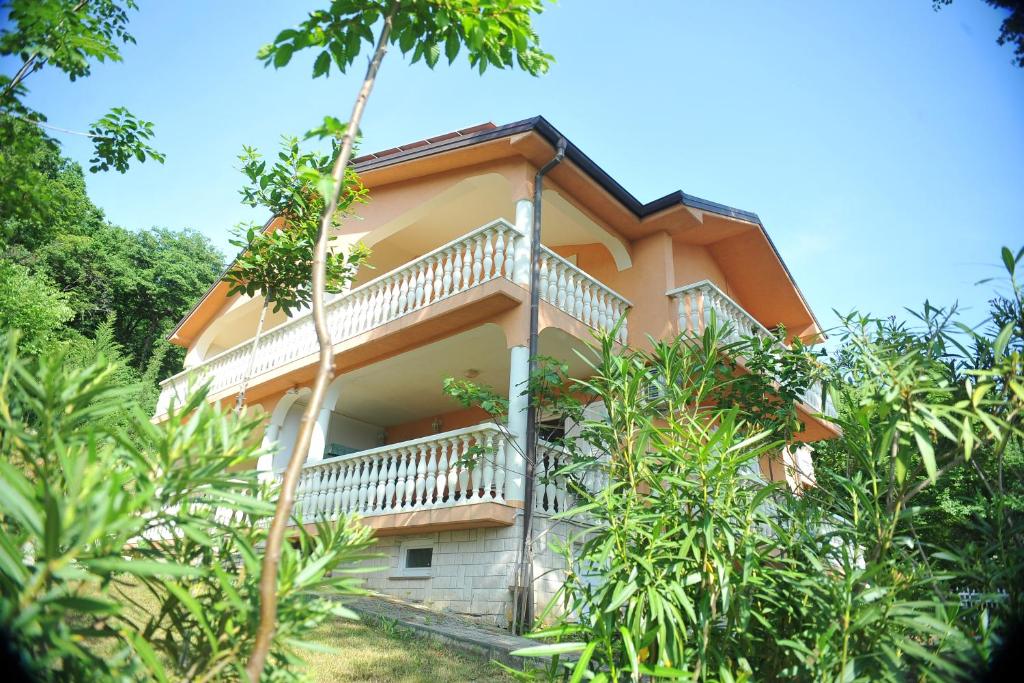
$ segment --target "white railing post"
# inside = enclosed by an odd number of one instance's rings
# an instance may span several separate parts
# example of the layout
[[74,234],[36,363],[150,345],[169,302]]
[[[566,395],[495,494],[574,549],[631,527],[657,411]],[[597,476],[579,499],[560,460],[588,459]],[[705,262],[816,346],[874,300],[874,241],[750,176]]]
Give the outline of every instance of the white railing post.
[[516,283],[529,288],[531,275],[530,261],[533,214],[533,205],[531,199],[521,199],[516,202],[515,215],[515,229],[518,234],[516,240],[512,281]]

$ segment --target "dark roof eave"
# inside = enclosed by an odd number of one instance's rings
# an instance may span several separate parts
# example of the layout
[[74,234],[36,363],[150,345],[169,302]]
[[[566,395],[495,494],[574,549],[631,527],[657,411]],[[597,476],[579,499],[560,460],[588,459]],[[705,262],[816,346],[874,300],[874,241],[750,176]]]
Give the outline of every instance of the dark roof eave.
[[401,151],[382,157],[370,158],[357,164],[355,169],[361,173],[510,136],[531,132],[536,132],[554,147],[562,137],[567,141],[566,156],[637,217],[641,219],[677,205],[681,205],[752,223],[761,224],[757,214],[700,198],[680,191],[676,191],[646,203],[641,202],[621,185],[542,116],[538,116],[484,130],[438,143]]

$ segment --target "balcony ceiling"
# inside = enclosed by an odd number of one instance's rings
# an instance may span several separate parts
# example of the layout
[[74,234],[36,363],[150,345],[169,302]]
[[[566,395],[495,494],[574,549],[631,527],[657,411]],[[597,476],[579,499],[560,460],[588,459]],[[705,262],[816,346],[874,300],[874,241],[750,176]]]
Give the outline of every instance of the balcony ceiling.
[[[464,378],[468,371],[477,371],[473,381],[493,388],[504,396],[508,387],[509,355],[503,331],[497,325],[485,324],[342,375],[340,397],[334,412],[368,423],[388,427],[456,410],[461,407],[442,392],[442,383],[447,376]],[[577,356],[574,349],[583,349],[580,342],[562,331],[552,328],[543,331],[540,338],[540,353],[570,360],[570,374],[580,377],[586,373],[586,366]]]

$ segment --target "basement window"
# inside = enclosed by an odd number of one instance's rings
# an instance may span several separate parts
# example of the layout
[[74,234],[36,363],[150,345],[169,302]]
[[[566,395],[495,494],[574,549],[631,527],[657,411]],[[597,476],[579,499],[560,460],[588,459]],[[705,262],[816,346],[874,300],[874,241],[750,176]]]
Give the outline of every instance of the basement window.
[[398,577],[430,577],[433,563],[433,544],[429,541],[409,541],[402,544],[400,548],[398,573]]

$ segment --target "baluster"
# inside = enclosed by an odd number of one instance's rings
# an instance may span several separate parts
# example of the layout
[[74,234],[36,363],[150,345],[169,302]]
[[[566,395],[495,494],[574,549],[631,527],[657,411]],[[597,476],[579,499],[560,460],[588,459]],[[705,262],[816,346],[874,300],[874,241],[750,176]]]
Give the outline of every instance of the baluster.
[[414,308],[418,308],[424,303],[425,281],[425,273],[421,264],[417,269],[416,276]]
[[416,475],[414,487],[414,494],[413,501],[416,508],[421,508],[424,502],[426,467],[426,461],[427,449],[424,444],[416,450],[414,455],[416,466]]
[[296,487],[295,500],[293,507],[293,516],[299,518],[302,514],[304,503],[304,499],[307,483],[308,473],[304,470],[300,476],[299,481]]
[[588,325],[594,326],[592,316],[593,311],[592,298],[593,300],[594,287],[592,283],[588,282],[582,294],[582,307],[581,311],[582,319]]
[[401,272],[392,278],[391,277],[388,298],[389,303],[387,313],[387,320],[394,320],[399,314],[400,302],[400,286],[402,278]]
[[[478,501],[480,497],[479,491],[481,475],[481,469],[480,455],[472,456],[468,461],[468,471],[469,501],[474,502]],[[476,440],[476,445],[482,445],[479,440]],[[471,437],[466,437],[467,445]]]
[[460,439],[460,463],[458,469],[458,481],[460,496],[460,502],[465,502],[468,498],[468,489],[470,473],[467,461],[468,455],[469,440],[467,436]]
[[366,500],[363,509],[364,514],[372,512],[376,503],[377,481],[378,473],[376,467],[376,463],[373,457],[371,456],[365,459],[367,472],[367,489]]
[[355,328],[353,331],[354,335],[362,333],[368,328],[368,321],[370,306],[370,301],[371,293],[363,290],[360,294],[356,303],[357,309]]
[[557,292],[557,299],[553,300],[557,302],[556,306],[560,309],[565,310],[565,306],[567,297],[567,283],[565,269],[560,263],[559,265],[558,271]]
[[557,306],[558,296],[558,280],[560,268],[558,262],[552,258],[548,258],[545,254],[545,258],[549,264],[549,282],[547,294],[545,298],[550,303]]
[[472,268],[473,278],[472,283],[474,286],[480,284],[483,264],[483,256],[482,237],[478,234],[474,241],[475,247],[473,253],[473,259]]
[[435,504],[434,500],[434,496],[436,485],[436,478],[437,442],[431,442],[429,448],[426,459],[425,488],[423,501],[425,506],[431,507]]
[[386,454],[379,454],[374,456],[374,460],[376,464],[376,489],[375,502],[373,508],[373,512],[382,512],[385,508],[386,484],[387,480],[386,463]]
[[449,503],[453,504],[456,498],[459,473],[459,468],[458,464],[459,456],[459,449],[458,451],[459,441],[456,439],[449,439],[449,457],[446,480],[447,486],[447,498]]
[[701,334],[710,326],[712,313],[712,303],[710,293],[707,287],[701,287],[699,291],[699,295],[701,311],[701,326],[700,330]]
[[446,449],[449,444],[447,441],[440,441],[439,445],[436,472],[436,479],[434,483],[436,497],[435,504],[440,505],[443,503],[447,484],[448,472],[448,461]]
[[483,245],[484,249],[482,277],[485,280],[492,278],[493,273],[494,260],[493,255],[492,232],[489,230],[483,234]]
[[352,468],[350,460],[342,463],[342,471],[340,476],[341,486],[339,501],[339,514],[347,514],[350,509],[352,478]]
[[555,501],[556,490],[554,474],[557,468],[557,463],[555,451],[549,450],[546,456],[546,482],[544,485],[548,511],[551,512],[562,511],[559,509],[556,510]]
[[397,473],[396,454],[393,452],[387,455],[387,468],[385,478],[384,511],[393,511],[396,507],[396,502],[395,497]]
[[401,285],[398,291],[398,315],[402,315],[410,309],[409,282],[409,272],[408,271],[397,274],[401,280]]
[[468,289],[472,284],[472,267],[473,263],[472,248],[472,241],[468,239],[465,243],[465,252],[463,260],[463,269],[462,274],[463,288]]
[[494,485],[495,499],[497,502],[504,503],[505,499],[504,494],[504,488],[506,476],[506,440],[503,434],[496,435],[496,448],[494,457],[495,475]]
[[494,469],[495,465],[495,455],[493,451],[495,443],[494,435],[489,433],[485,433],[480,436],[480,441],[484,448],[484,453],[482,465],[482,492],[481,494],[484,500],[489,500],[492,496],[492,487],[495,475]]
[[509,237],[506,244],[505,265],[505,275],[508,279],[512,279],[514,268],[514,259],[516,244],[520,237],[514,230],[508,230]]
[[577,276],[576,281],[573,303],[574,304],[571,313],[578,318],[582,318],[583,312],[583,276]]
[[441,282],[441,296],[446,297],[452,293],[452,278],[453,274],[452,253],[451,249],[444,251],[443,260],[443,274]]
[[416,467],[418,451],[413,447],[408,450],[408,458],[405,483],[404,496],[406,509],[412,509],[416,507],[416,500],[414,497],[416,491],[417,475]]
[[431,256],[426,259],[426,270],[424,274],[423,301],[423,306],[432,303],[434,294],[434,257]]
[[434,264],[433,295],[433,299],[434,301],[438,300],[444,296],[442,291],[443,283],[443,263],[445,254],[443,253],[431,257]]
[[356,511],[360,513],[366,512],[367,502],[369,498],[369,463],[364,459],[360,459],[359,464],[359,480],[358,497],[356,503]]
[[394,452],[398,463],[397,467],[395,487],[396,487],[395,500],[395,506],[397,510],[406,510],[405,491],[405,484],[407,469],[405,449],[398,449]]
[[619,340],[621,344],[626,345],[628,338],[628,317],[626,314],[628,309],[623,306],[620,311],[620,315],[623,315],[622,323],[619,329]]
[[341,508],[343,478],[344,470],[343,463],[338,463],[331,466],[334,474],[333,481],[333,485],[328,499],[329,519],[334,520],[339,516]]
[[452,292],[455,293],[461,291],[463,281],[463,266],[462,245],[457,243],[454,247],[454,261],[452,271]]
[[379,324],[388,320],[390,316],[391,300],[391,290],[393,278],[389,277],[380,285],[381,293],[381,299],[378,314],[377,323]]
[[503,275],[503,268],[505,255],[504,248],[504,228],[499,226],[496,230],[494,246],[494,269],[493,273],[495,277],[499,277]]
[[[559,475],[553,477],[553,483],[555,499],[557,506],[558,512],[563,512],[567,509],[568,493],[564,477]],[[556,468],[561,467],[562,463],[556,460]]]
[[321,467],[316,470],[318,479],[316,489],[314,507],[314,520],[319,521],[324,519],[325,515],[327,496],[327,491],[329,484],[329,476],[330,472],[327,468]]
[[539,276],[539,293],[541,299],[548,300],[549,275],[549,260],[544,253],[540,253]]

